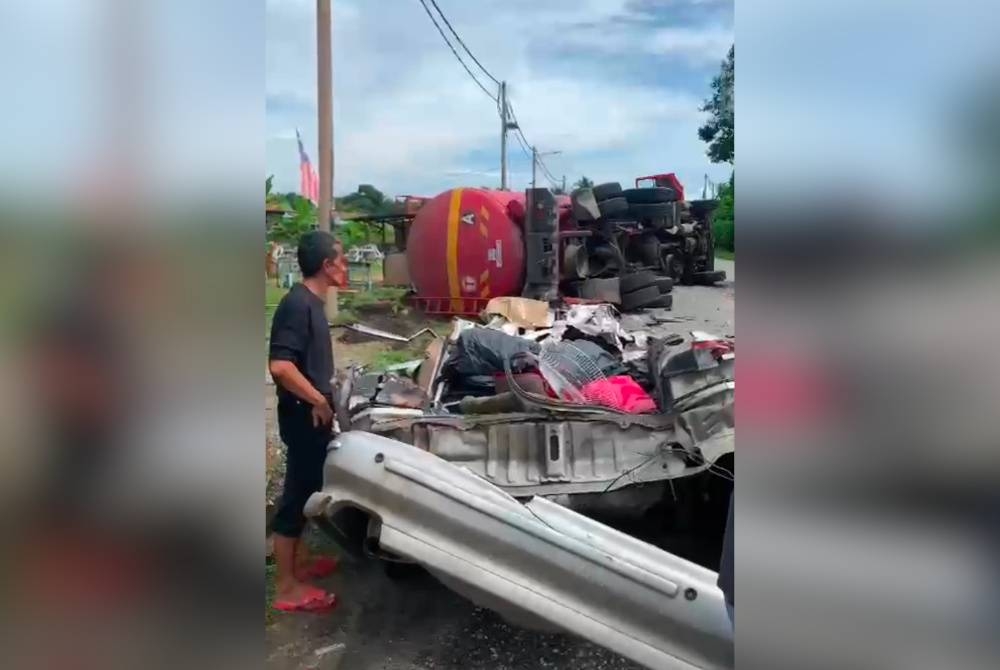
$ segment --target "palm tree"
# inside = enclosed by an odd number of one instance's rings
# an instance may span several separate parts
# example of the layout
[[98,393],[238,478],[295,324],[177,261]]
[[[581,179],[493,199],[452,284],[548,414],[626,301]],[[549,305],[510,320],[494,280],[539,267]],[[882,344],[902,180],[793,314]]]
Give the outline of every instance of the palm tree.
[[581,176],[581,178],[576,181],[573,186],[577,189],[584,188],[590,188],[594,186],[594,182],[585,176]]

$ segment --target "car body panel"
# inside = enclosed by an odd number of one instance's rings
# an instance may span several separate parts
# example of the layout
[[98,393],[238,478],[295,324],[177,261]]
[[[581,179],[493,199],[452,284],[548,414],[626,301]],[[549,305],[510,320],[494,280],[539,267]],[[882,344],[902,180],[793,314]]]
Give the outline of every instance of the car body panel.
[[451,588],[521,624],[568,631],[654,669],[733,668],[732,630],[715,573],[537,496],[523,504],[470,470],[402,442],[367,433],[349,431],[332,442],[325,466],[323,489],[309,498],[305,513],[328,527],[341,509],[354,507],[369,514],[380,548],[422,564]]

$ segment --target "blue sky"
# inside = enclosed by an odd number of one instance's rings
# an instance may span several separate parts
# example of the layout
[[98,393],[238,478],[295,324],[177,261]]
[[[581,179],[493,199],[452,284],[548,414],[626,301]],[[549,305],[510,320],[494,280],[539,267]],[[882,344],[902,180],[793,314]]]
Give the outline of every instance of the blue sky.
[[[500,79],[508,80],[511,100],[526,137],[542,151],[562,150],[545,161],[557,179],[565,174],[570,184],[583,173],[596,181],[628,181],[636,176],[663,171],[676,171],[687,186],[699,189],[705,172],[718,182],[729,177],[729,166],[710,164],[696,132],[705,115],[697,110],[733,39],[733,1],[723,0],[437,0],[449,20],[482,63]],[[475,86],[442,41],[417,0],[334,0],[335,193],[342,194],[370,182],[388,193],[435,194],[455,185],[496,185],[499,181],[499,121],[494,103]],[[315,2],[311,0],[266,0],[267,168],[279,190],[298,190],[298,167],[294,133],[299,127],[311,157],[316,163]],[[530,179],[530,162],[512,139],[510,166],[512,188],[524,188]]]

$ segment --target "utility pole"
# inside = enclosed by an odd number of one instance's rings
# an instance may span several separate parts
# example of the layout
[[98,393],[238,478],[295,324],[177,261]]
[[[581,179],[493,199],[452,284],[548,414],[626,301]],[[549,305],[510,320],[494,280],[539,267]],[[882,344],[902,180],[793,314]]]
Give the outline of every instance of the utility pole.
[[333,160],[333,102],[332,69],[332,31],[331,0],[317,0],[317,71],[318,105],[319,173],[319,198],[317,220],[319,230],[330,231],[332,214]]
[[537,162],[538,154],[536,147],[532,145],[531,149],[532,153],[532,173],[531,188],[536,189]]
[[500,82],[500,103],[501,125],[501,190],[507,190],[508,186],[507,163],[507,132],[510,125],[508,121],[508,110],[506,92],[506,81]]
[[566,177],[564,174],[562,177],[561,191],[562,191],[564,195],[566,192]]

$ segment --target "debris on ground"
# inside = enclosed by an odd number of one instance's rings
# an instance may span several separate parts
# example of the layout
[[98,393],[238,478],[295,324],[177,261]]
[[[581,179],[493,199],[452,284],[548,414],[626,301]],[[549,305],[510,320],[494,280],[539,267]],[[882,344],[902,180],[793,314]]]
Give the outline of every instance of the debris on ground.
[[421,329],[409,336],[400,335],[387,331],[376,328],[360,323],[348,324],[346,328],[355,332],[374,337],[384,339],[400,342],[410,342],[420,336],[428,333],[436,338],[437,334],[429,327]]
[[504,296],[491,299],[484,310],[486,316],[498,315],[519,327],[526,328],[546,328],[552,326],[553,316],[547,303],[537,300],[520,297]]
[[[673,395],[664,400],[662,384],[657,387],[657,378],[669,371],[660,357],[650,374],[651,351],[659,355],[665,350],[680,360],[697,354],[704,373],[706,355],[717,363],[722,356],[733,357],[733,339],[693,330],[686,336],[673,331],[674,317],[657,309],[623,315],[611,304],[574,304],[554,309],[544,302],[520,298],[496,298],[483,313],[484,324],[460,318],[453,319],[451,335],[442,339],[429,327],[405,337],[358,323],[347,327],[359,333],[406,343],[426,333],[434,336],[422,360],[417,359],[389,367],[383,376],[368,377],[356,383],[351,396],[366,395],[366,405],[415,409],[421,406],[432,412],[461,413],[464,407],[482,414],[483,403],[460,403],[467,397],[480,398],[506,394],[513,387],[544,394],[553,401],[602,406],[612,410],[630,413],[668,412],[673,408]],[[509,399],[503,399],[498,406],[511,406]],[[408,386],[403,394],[403,378]]]

